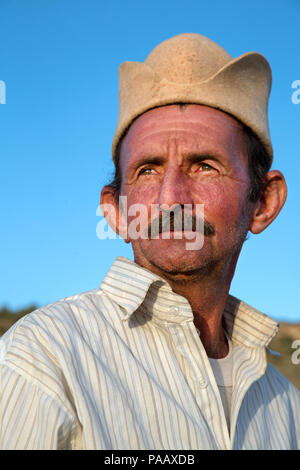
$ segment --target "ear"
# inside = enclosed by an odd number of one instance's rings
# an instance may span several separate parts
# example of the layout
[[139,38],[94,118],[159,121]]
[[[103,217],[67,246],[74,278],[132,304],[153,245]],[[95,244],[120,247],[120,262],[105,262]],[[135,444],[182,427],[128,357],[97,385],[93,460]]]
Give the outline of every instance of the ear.
[[254,234],[259,234],[269,226],[277,216],[284,205],[287,195],[287,187],[285,179],[282,173],[277,170],[272,170],[266,175],[267,181],[266,187],[258,202],[256,203],[249,229]]
[[116,192],[114,188],[108,185],[104,186],[101,192],[100,203],[100,207],[105,218],[108,223],[113,230],[119,235],[123,238],[126,243],[130,242],[127,231],[127,207],[121,208],[119,204],[119,199],[116,195]]

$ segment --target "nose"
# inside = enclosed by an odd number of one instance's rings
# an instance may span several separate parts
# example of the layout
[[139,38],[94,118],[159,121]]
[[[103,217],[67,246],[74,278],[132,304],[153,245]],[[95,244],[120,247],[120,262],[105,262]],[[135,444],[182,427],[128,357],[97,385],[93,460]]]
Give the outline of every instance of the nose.
[[193,200],[191,188],[191,183],[189,180],[188,176],[184,174],[180,167],[174,167],[170,168],[167,168],[164,174],[162,179],[158,196],[156,203],[160,206],[166,206],[171,207],[175,205],[193,204]]

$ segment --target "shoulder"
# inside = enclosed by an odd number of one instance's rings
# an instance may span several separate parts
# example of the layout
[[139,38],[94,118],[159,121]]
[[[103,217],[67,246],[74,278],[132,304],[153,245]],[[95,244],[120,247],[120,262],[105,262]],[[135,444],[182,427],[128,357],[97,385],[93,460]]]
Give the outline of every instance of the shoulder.
[[94,359],[95,354],[100,357],[103,353],[109,332],[106,325],[112,322],[110,317],[116,318],[115,322],[120,321],[114,306],[100,288],[71,296],[40,308],[22,318],[13,325],[0,339],[0,370],[3,377],[18,377],[37,387],[53,397],[57,400],[65,395],[65,383],[74,384],[80,374],[84,376],[89,365]]
[[102,289],[96,289],[71,296],[40,308],[26,315],[14,324],[0,339],[0,364],[11,364],[14,368],[18,367],[22,370],[26,365],[26,370],[38,369],[38,363],[46,364],[58,364],[65,360],[71,361],[79,344],[87,343],[90,336],[101,329],[101,323],[106,322],[106,313],[109,309]]
[[82,326],[82,323],[86,322],[87,316],[92,316],[96,314],[101,317],[105,310],[103,297],[104,293],[101,289],[96,289],[64,298],[55,302],[42,307],[26,315],[16,322],[1,338],[1,342],[8,343],[22,332],[31,332],[36,335],[39,332],[42,338],[43,333],[49,332],[49,338],[54,336],[55,332],[62,329],[66,332],[70,327],[73,331],[78,326]]

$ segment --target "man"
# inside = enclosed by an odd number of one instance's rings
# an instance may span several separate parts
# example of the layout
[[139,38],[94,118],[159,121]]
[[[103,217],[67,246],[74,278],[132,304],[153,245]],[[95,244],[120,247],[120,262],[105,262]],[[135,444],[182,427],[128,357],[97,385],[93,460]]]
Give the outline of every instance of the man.
[[240,251],[248,231],[257,234],[267,228],[280,212],[287,196],[284,176],[277,170],[269,171],[273,154],[268,128],[267,105],[271,83],[271,73],[267,61],[258,53],[249,53],[234,59],[215,43],[198,34],[183,34],[167,40],[154,49],[144,63],[128,62],[120,67],[120,102],[119,119],[112,150],[116,171],[115,180],[102,189],[101,204],[109,223],[133,248],[134,262],[118,256],[98,289],[62,300],[30,314],[14,326],[1,342],[2,400],[2,448],[74,449],[300,449],[300,392],[266,361],[265,349],[278,330],[277,322],[228,294]]

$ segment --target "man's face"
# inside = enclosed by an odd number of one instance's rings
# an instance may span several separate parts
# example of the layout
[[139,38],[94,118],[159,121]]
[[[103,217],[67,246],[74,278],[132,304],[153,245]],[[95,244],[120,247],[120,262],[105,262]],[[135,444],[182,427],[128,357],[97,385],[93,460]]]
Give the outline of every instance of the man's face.
[[[158,239],[148,238],[139,238],[132,241],[135,261],[142,266],[160,274],[165,273],[177,276],[185,276],[220,266],[222,269],[237,257],[248,230],[251,217],[251,205],[248,201],[250,182],[248,171],[248,157],[242,130],[238,122],[227,114],[209,107],[198,105],[190,105],[182,109],[176,105],[170,105],[151,110],[140,116],[131,126],[122,144],[120,161],[122,177],[121,195],[126,196],[128,210],[132,204],[145,204],[146,210],[142,224],[145,228],[151,221],[151,209],[152,205],[167,207],[188,204],[195,216],[197,204],[204,206],[204,218],[209,228],[204,238],[202,249],[186,250],[187,241],[183,231],[181,239],[176,239],[172,236],[164,240],[161,233]],[[130,226],[131,217],[127,219]]]

